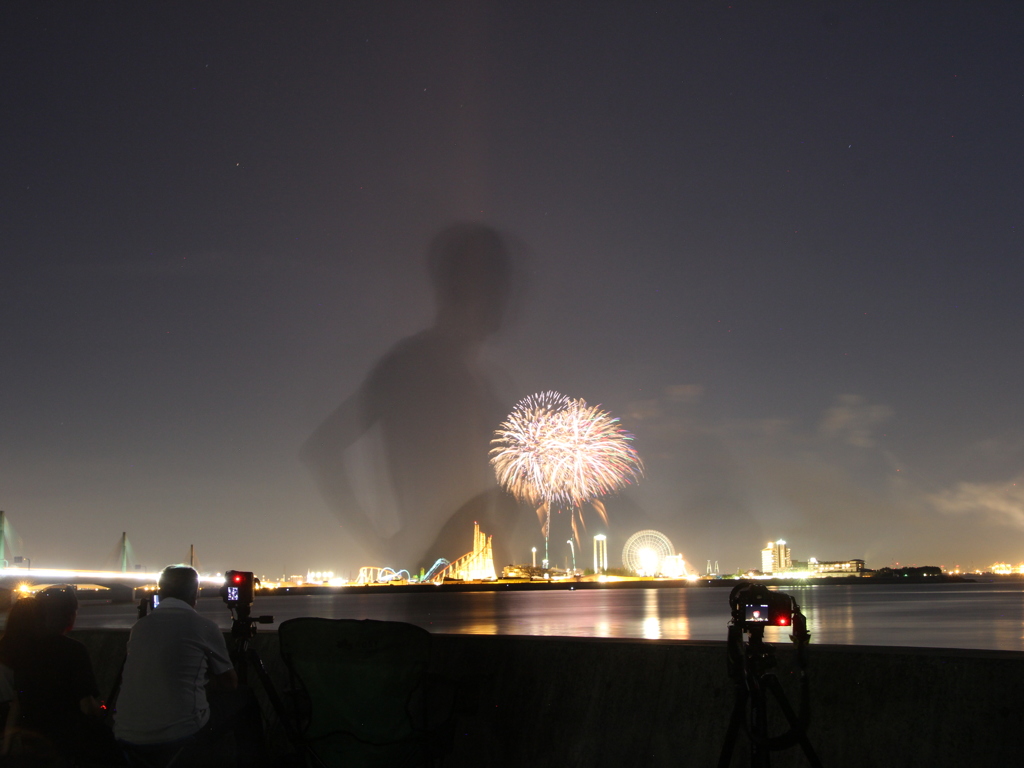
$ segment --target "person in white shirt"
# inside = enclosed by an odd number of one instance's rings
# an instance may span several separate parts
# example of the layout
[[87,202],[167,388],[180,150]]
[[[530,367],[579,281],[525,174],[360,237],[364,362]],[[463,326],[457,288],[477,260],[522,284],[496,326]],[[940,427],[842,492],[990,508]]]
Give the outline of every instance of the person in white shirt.
[[[229,656],[223,634],[214,622],[199,615],[195,609],[199,591],[198,573],[189,566],[168,566],[162,573],[159,582],[159,605],[147,616],[139,620],[132,629],[115,715],[114,737],[130,750],[139,748],[148,753],[161,751],[164,747],[173,752],[201,734],[232,730],[241,738],[240,721],[251,723],[256,702],[250,690],[238,690],[238,678]],[[259,744],[239,744],[239,753],[259,748]],[[257,708],[255,734],[259,736]]]

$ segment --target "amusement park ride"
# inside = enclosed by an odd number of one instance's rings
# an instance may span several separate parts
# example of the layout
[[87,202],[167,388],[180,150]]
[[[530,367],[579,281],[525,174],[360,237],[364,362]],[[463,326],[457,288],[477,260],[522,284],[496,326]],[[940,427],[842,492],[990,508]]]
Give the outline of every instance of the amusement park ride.
[[[473,550],[452,562],[440,557],[418,581],[423,582],[441,583],[447,578],[469,581],[496,579],[493,560],[492,537],[481,531],[478,523],[474,522]],[[385,582],[397,580],[411,580],[409,572],[403,569],[396,572],[393,568],[366,566],[361,568],[355,583],[359,585]]]

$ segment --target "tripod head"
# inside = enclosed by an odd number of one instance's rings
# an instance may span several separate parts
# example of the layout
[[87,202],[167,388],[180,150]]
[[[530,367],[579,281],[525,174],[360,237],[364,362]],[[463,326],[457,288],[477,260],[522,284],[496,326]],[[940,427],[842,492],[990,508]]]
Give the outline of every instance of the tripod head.
[[257,629],[256,624],[270,624],[274,622],[274,617],[270,615],[251,616],[251,606],[238,606],[233,608],[229,606],[232,614],[232,620],[231,637],[237,641],[247,640],[255,636]]

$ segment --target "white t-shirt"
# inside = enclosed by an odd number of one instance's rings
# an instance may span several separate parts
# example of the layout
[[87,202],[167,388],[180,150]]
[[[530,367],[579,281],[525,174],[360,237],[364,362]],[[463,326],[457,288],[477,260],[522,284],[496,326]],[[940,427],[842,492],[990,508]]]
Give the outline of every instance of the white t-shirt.
[[136,744],[151,744],[175,741],[193,735],[206,724],[210,716],[205,687],[209,677],[222,674],[232,669],[223,635],[215,623],[201,616],[187,602],[174,598],[165,598],[152,613],[135,624],[130,635],[115,719],[115,735],[117,739]]

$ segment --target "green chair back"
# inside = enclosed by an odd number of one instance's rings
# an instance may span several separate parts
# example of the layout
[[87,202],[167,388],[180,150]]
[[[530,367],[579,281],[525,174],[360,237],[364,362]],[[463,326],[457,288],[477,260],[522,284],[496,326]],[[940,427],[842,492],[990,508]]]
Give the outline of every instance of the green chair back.
[[299,618],[283,622],[278,630],[281,653],[292,674],[301,684],[310,700],[310,720],[305,732],[306,743],[316,751],[318,741],[331,752],[347,741],[365,746],[397,745],[416,740],[420,729],[418,710],[423,709],[422,688],[429,661],[431,637],[423,628],[404,623],[366,620]]

